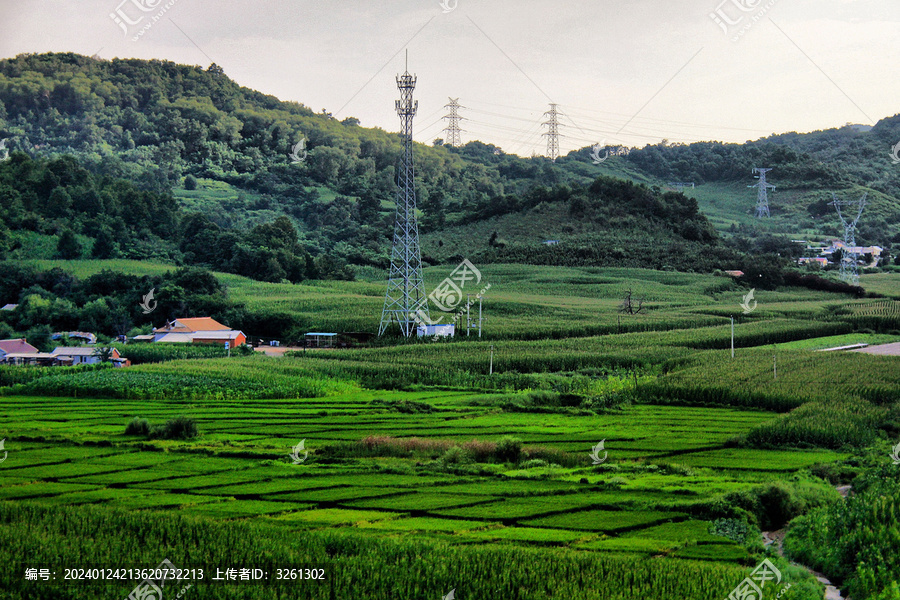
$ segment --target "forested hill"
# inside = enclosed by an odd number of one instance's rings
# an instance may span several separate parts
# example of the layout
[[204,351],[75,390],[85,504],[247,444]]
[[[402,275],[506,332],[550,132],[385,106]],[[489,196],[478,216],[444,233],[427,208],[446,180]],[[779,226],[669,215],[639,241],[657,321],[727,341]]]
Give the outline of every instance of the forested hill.
[[[214,65],[206,69],[153,60],[97,60],[74,54],[23,55],[0,62],[0,139],[5,138],[13,158],[0,164],[0,199],[16,218],[6,220],[9,253],[45,246],[55,252],[64,233],[78,241],[84,255],[152,256],[239,273],[258,262],[267,266],[254,275],[268,280],[349,276],[342,263],[384,267],[389,252],[395,169],[401,151],[398,135],[364,126],[351,116],[343,120],[239,86]],[[417,186],[423,233],[432,235],[433,249],[426,259],[445,260],[457,254],[479,253],[485,259],[529,261],[556,264],[569,259],[539,249],[545,236],[539,227],[513,240],[502,239],[542,213],[566,220],[572,240],[591,251],[575,253],[597,264],[624,264],[620,254],[632,252],[606,234],[634,234],[658,241],[652,251],[672,247],[672,256],[657,256],[658,262],[677,268],[692,268],[686,256],[720,257],[703,261],[703,268],[725,267],[735,261],[692,199],[651,187],[672,178],[698,181],[735,181],[748,176],[748,165],[761,161],[780,168],[780,175],[821,189],[872,184],[891,194],[895,180],[873,181],[858,164],[842,167],[789,136],[745,145],[708,144],[647,146],[596,167],[585,148],[557,161],[508,155],[488,144],[473,141],[460,148],[416,144]],[[165,219],[151,224],[122,208],[122,196],[141,193],[151,207],[165,207]],[[485,230],[478,249],[438,237],[441,231]],[[649,187],[622,186],[597,175],[631,179]],[[301,162],[290,158],[297,142],[306,139]],[[22,174],[44,177],[38,185]],[[888,135],[880,127],[866,135]]]

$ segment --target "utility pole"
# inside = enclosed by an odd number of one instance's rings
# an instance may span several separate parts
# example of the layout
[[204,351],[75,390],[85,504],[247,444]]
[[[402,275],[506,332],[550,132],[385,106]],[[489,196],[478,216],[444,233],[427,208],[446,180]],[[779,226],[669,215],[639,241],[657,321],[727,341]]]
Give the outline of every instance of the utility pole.
[[407,68],[403,75],[395,78],[402,98],[394,104],[401,121],[401,138],[403,142],[403,149],[398,170],[396,212],[389,278],[379,330],[379,336],[383,335],[393,321],[399,325],[401,336],[409,338],[417,329],[417,325],[423,317],[430,319],[422,272],[416,210],[415,181],[413,159],[412,122],[417,110],[417,101],[412,100],[417,78],[408,72],[408,57],[407,53]]
[[[844,246],[840,266],[840,278],[844,281],[853,285],[859,285],[858,252],[855,237],[855,230],[867,202],[867,192],[860,199],[847,201],[837,199],[833,192],[833,200],[831,204],[835,207],[844,229]],[[842,208],[849,208],[851,213],[856,209],[856,217],[851,222],[844,215]]]
[[494,345],[490,345],[490,361],[489,374],[492,375],[493,369],[493,357]]
[[465,107],[460,106],[458,99],[449,98],[450,102],[443,107],[449,109],[449,113],[442,118],[448,120],[448,125],[444,130],[446,134],[445,144],[455,147],[459,147],[462,145],[461,140],[461,130],[459,126],[460,122],[463,118],[458,114],[458,110]]
[[754,168],[752,173],[758,173],[757,178],[759,181],[752,186],[748,186],[749,188],[758,187],[758,195],[755,215],[757,218],[770,217],[770,213],[769,208],[767,194],[768,189],[776,190],[776,186],[766,183],[766,173],[772,170],[771,168]]
[[733,360],[735,355],[734,338],[734,318],[733,316],[729,319],[731,319],[731,357]]
[[541,135],[547,136],[547,154],[551,161],[555,162],[559,155],[559,123],[558,119],[559,113],[557,108],[558,104],[550,103],[550,110],[544,114],[550,119],[542,124],[548,126],[548,132]]

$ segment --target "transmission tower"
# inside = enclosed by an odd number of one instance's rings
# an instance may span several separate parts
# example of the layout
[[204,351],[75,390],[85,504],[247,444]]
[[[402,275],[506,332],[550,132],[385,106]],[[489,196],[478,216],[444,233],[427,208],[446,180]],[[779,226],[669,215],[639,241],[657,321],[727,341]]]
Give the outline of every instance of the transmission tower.
[[430,319],[421,266],[421,255],[418,236],[412,144],[413,118],[417,111],[417,101],[412,100],[417,78],[408,72],[408,60],[404,75],[395,77],[402,98],[394,104],[401,121],[401,138],[403,142],[403,149],[398,170],[396,212],[389,279],[378,336],[383,335],[392,322],[397,322],[403,337],[409,337],[416,331],[418,323],[425,319]]
[[463,118],[458,114],[458,110],[463,107],[459,104],[458,99],[449,98],[450,102],[443,108],[449,109],[449,113],[442,118],[448,120],[448,124],[444,131],[446,132],[446,137],[445,144],[456,147],[462,146],[461,140],[459,123]]
[[[831,204],[835,207],[844,229],[844,246],[840,266],[840,278],[844,281],[853,285],[859,285],[858,254],[855,237],[855,230],[867,201],[867,192],[858,200],[838,200],[833,192],[833,200]],[[848,209],[849,217],[856,209],[856,217],[849,222],[842,209]]]
[[776,186],[766,183],[766,173],[772,170],[771,168],[754,168],[752,172],[757,174],[758,183],[747,187],[751,188],[758,187],[758,195],[755,215],[757,218],[770,217],[767,193],[768,189],[776,190]]
[[549,120],[542,124],[548,126],[548,132],[541,135],[547,136],[547,153],[551,161],[555,162],[559,155],[559,128],[557,104],[550,103],[550,110],[545,113],[545,116],[549,116]]

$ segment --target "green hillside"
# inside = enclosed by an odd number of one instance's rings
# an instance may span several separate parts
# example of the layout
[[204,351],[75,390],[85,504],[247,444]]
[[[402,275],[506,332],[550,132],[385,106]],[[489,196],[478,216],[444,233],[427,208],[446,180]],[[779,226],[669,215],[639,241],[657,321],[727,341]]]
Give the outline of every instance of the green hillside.
[[[150,244],[128,244],[120,226],[83,211],[67,180],[49,180],[23,191],[20,171],[8,172],[0,200],[7,202],[17,193],[35,198],[22,219],[10,223],[9,256],[54,258],[67,225],[48,217],[49,208],[71,197],[77,218],[72,232],[85,255],[103,257],[110,235],[116,240],[109,257],[138,258],[150,256],[273,280],[350,276],[343,263],[379,268],[387,267],[394,199],[394,171],[401,148],[398,135],[361,126],[352,116],[343,120],[239,86],[214,65],[206,69],[154,60],[96,60],[74,54],[21,55],[0,62],[0,136],[6,137],[14,159],[0,166],[0,187],[10,162],[37,159],[37,171],[65,156],[96,179],[94,190],[102,197],[103,181],[157,196],[175,208],[165,216],[172,225],[156,230]],[[741,267],[741,254],[784,253],[791,238],[818,239],[837,234],[837,219],[828,205],[832,191],[851,197],[869,190],[871,202],[856,239],[863,244],[878,244],[890,249],[900,232],[900,174],[889,159],[887,141],[900,134],[896,116],[865,132],[848,127],[822,132],[776,136],[740,145],[714,142],[648,145],[593,165],[588,147],[553,162],[541,157],[525,158],[505,154],[488,144],[473,141],[460,148],[416,144],[417,189],[426,262],[438,263],[469,255],[487,261],[668,267],[705,270]],[[669,181],[693,181],[699,186],[686,194],[698,201],[702,214],[693,216],[691,231],[684,231],[678,210],[653,215],[637,209],[631,201],[636,195],[671,209],[684,201],[665,187]],[[245,241],[246,251],[213,256],[203,248],[235,248],[236,235],[273,222],[285,216],[296,231],[295,241]],[[755,190],[747,190],[753,166],[773,167],[772,219],[762,222],[752,217]],[[601,198],[590,191],[599,176],[630,180],[644,187],[640,193],[621,187]],[[147,223],[122,214],[129,236],[146,238]],[[615,204],[634,217],[625,229],[610,211]],[[292,147],[305,138],[307,155],[301,162],[291,160]],[[540,246],[547,239],[560,239],[560,247],[551,252]],[[248,255],[268,267],[248,273]],[[705,235],[715,228],[725,239]],[[107,243],[94,244],[101,234]]]

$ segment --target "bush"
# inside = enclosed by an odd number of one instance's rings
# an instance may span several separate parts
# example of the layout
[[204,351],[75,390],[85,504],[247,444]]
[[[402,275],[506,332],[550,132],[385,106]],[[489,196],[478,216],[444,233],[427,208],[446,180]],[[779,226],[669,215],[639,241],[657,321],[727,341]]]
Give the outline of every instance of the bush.
[[495,452],[497,459],[503,462],[518,462],[522,453],[522,443],[519,439],[509,436],[505,436],[498,441]]
[[189,174],[185,177],[184,182],[184,189],[190,191],[196,190],[198,186],[198,181],[194,176]]
[[151,428],[149,434],[149,438],[175,439],[179,439],[183,440],[195,438],[199,435],[199,430],[194,420],[183,416],[179,416],[166,422],[164,425]]
[[134,417],[131,422],[128,423],[125,429],[125,435],[136,435],[149,436],[151,430],[151,426],[148,420],[138,417]]

